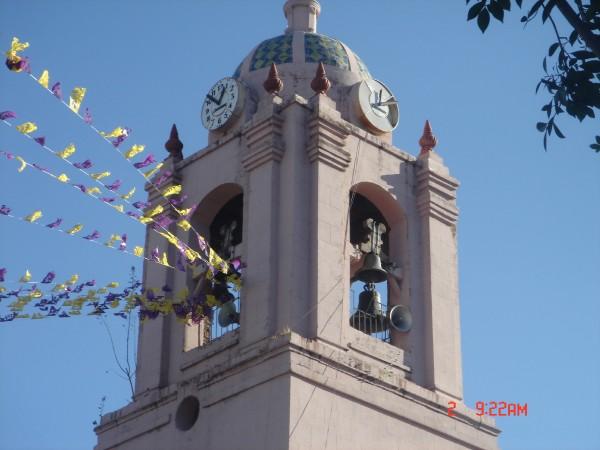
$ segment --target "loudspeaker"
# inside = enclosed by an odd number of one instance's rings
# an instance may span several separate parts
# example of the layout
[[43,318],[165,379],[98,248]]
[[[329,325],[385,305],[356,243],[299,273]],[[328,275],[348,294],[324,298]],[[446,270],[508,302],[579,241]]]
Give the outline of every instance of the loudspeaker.
[[389,325],[397,331],[405,333],[411,330],[412,326],[413,319],[410,310],[407,306],[401,305],[395,305],[389,312]]

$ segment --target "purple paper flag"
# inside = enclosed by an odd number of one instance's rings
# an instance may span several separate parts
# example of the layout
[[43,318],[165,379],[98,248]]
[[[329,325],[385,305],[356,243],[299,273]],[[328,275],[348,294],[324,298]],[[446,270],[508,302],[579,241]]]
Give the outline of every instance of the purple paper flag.
[[85,283],[85,285],[91,287],[95,286],[96,283],[95,280],[90,280]]
[[47,274],[43,279],[41,282],[41,283],[45,283],[47,284],[52,283],[55,277],[56,276],[54,272],[51,271],[47,273]]
[[37,143],[42,146],[45,146],[45,137],[41,136],[43,137],[36,137],[32,139]]
[[158,187],[168,180],[168,179],[172,174],[172,172],[170,171],[166,171],[162,174],[161,174],[159,178],[155,181],[155,185]]
[[140,214],[133,212],[129,211],[125,213],[127,214],[125,215],[131,216],[129,217],[133,217],[137,219],[138,219],[142,216]]
[[174,218],[173,220],[168,214],[163,214],[155,219],[155,223],[152,225],[157,225],[160,227],[165,228],[167,227],[174,222]]
[[4,151],[0,151],[0,155],[1,154],[5,155],[7,159],[12,160],[15,158],[14,154],[13,154],[10,152]]
[[146,167],[156,162],[154,158],[153,154],[149,154],[144,160],[140,162],[134,163],[134,167],[138,169]]
[[117,199],[114,197],[101,197],[100,200],[107,203],[111,203],[115,201]]
[[106,188],[112,191],[114,191],[118,190],[121,186],[122,182],[121,181],[117,179],[110,185],[105,185]]
[[124,233],[121,237],[121,241],[119,245],[119,249],[120,251],[124,251],[126,249],[127,243],[127,235],[125,234]]
[[80,163],[74,163],[73,166],[79,169],[87,169],[93,166],[91,160],[87,159],[86,160]]
[[188,195],[186,194],[180,196],[174,197],[171,200],[171,204],[175,206],[179,206],[183,204],[188,197]]
[[41,166],[36,163],[32,163],[32,166],[37,169],[43,172],[47,172],[49,171],[45,168]]
[[56,82],[51,88],[52,93],[58,98],[62,100],[62,91],[60,82]]
[[156,261],[156,262],[160,262],[160,254],[158,248],[156,247],[153,251],[152,249],[151,255],[152,259]]
[[181,254],[178,254],[177,260],[176,261],[176,265],[177,269],[183,272],[187,271],[186,270],[182,260]]
[[96,230],[95,230],[89,235],[84,237],[84,239],[91,240],[95,240],[99,238],[100,237],[100,233]]
[[78,187],[76,188],[80,189],[84,194],[86,191],[87,190],[85,186],[81,184],[73,184],[73,186]]
[[57,218],[54,222],[51,223],[46,225],[46,227],[51,228],[55,228],[59,226],[62,222],[62,220],[61,218]]
[[5,281],[5,277],[7,270],[6,268],[0,268],[0,282],[4,282]]
[[136,201],[131,205],[137,209],[143,209],[149,206],[151,204],[143,201]]
[[3,204],[3,205],[0,206],[0,214],[5,215],[6,215],[10,214],[11,210],[11,208],[10,208]]
[[86,107],[83,118],[85,123],[89,125],[91,125],[93,121],[92,115],[91,114],[88,107],[87,109]]
[[6,120],[16,118],[16,113],[12,111],[2,111],[4,112],[0,112],[0,120]]

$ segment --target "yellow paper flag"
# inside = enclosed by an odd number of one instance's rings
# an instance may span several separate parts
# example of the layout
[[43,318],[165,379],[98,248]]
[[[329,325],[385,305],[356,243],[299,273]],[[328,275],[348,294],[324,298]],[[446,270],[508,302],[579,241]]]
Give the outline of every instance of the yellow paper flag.
[[111,172],[107,171],[104,172],[95,173],[91,173],[90,175],[91,177],[96,180],[99,180],[103,178],[107,177],[111,175]]
[[28,268],[25,273],[19,280],[19,282],[26,283],[24,282],[29,282],[31,279],[31,275],[29,271],[28,272]]
[[86,193],[90,195],[96,194],[100,194],[101,192],[101,190],[97,187],[90,187],[89,189],[88,187]]
[[144,151],[145,147],[144,145],[133,145],[124,155],[126,159],[130,159],[136,155]]
[[78,274],[73,274],[70,279],[66,282],[66,284],[73,285],[77,282],[79,278]]
[[81,224],[77,224],[67,231],[68,234],[73,235],[77,233],[83,229],[83,225]]
[[181,185],[177,185],[169,187],[163,191],[163,196],[166,197],[167,197],[181,193],[182,187]]
[[76,148],[74,144],[70,143],[65,149],[60,152],[57,152],[56,155],[63,159],[66,159],[72,155],[76,152]]
[[49,81],[49,74],[48,70],[44,70],[38,79],[38,83],[44,87],[44,88],[48,89]]
[[110,138],[114,138],[124,135],[122,134],[127,134],[127,132],[124,128],[120,127],[117,127],[109,133],[104,132],[100,132],[100,133],[103,137]]
[[160,168],[165,164],[161,162],[155,168],[151,169],[144,173],[144,177],[147,178],[151,178],[154,174],[160,170]]
[[163,212],[164,209],[162,205],[158,205],[150,211],[146,214],[145,213],[145,217],[153,217]]
[[32,223],[41,218],[42,216],[42,212],[38,210],[29,215],[25,217],[25,220],[31,223]]
[[62,173],[57,177],[57,181],[58,180],[62,182],[65,183],[69,181],[69,177],[66,174]]
[[136,190],[136,189],[134,186],[127,194],[121,195],[121,197],[122,199],[127,200],[131,198],[132,197]]
[[20,52],[29,47],[29,43],[27,42],[20,42],[18,38],[17,37],[13,37],[10,50],[6,52],[6,57],[11,57],[12,55],[16,55],[16,53]]
[[119,283],[117,282],[111,282],[105,287],[110,288],[115,288],[119,287]]
[[144,251],[143,247],[139,246],[136,246],[133,251],[133,252],[135,256],[139,257],[143,256]]
[[163,252],[163,254],[160,262],[161,264],[166,266],[170,266],[168,261],[167,258],[166,252]]
[[124,205],[120,204],[121,205],[111,205],[112,207],[121,213],[125,212],[124,211]]
[[37,126],[35,123],[31,122],[26,122],[22,124],[15,127],[17,131],[18,131],[23,134],[27,135],[37,130]]
[[142,216],[142,217],[139,218],[139,222],[141,222],[143,224],[147,224],[154,221],[153,220],[152,218]]
[[73,112],[78,113],[82,102],[86,93],[86,88],[80,87],[75,87],[72,91],[70,95],[69,103],[69,107]]
[[18,172],[21,173],[26,168],[27,164],[25,160],[21,157],[20,156],[16,156],[15,159],[17,159],[21,164],[19,168],[18,167]]
[[191,225],[187,220],[183,219],[176,224],[185,231],[188,231],[191,227]]

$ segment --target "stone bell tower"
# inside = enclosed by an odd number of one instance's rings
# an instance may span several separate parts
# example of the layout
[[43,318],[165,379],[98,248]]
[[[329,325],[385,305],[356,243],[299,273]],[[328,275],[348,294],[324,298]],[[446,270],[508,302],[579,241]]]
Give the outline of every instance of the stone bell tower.
[[[372,76],[360,58],[344,43],[316,32],[321,6],[316,0],[287,0],[283,8],[288,24],[284,34],[261,42],[245,57],[232,76],[221,79],[209,90],[201,112],[203,124],[210,130],[208,146],[183,159],[176,132],[166,145],[170,153],[162,172],[171,172],[166,184],[182,184],[188,197],[182,207],[199,204],[190,222],[222,258],[240,257],[246,264],[240,294],[222,306],[214,305],[200,323],[182,323],[171,313],[141,324],[134,400],[122,409],[105,415],[96,430],[99,449],[450,449],[469,448],[496,449],[499,431],[488,417],[479,417],[464,405],[461,366],[456,233],[456,181],[434,149],[436,141],[427,122],[421,141],[421,153],[416,157],[392,146],[392,131],[398,121],[398,103],[390,88]],[[197,292],[204,277],[190,269],[184,272],[149,263],[144,267],[145,288],[166,286]],[[178,252],[155,233],[147,233],[147,253],[156,247],[174,262]],[[198,246],[194,233],[172,225],[169,230],[191,246]],[[149,201],[155,205],[164,200],[149,190]],[[449,402],[457,406],[448,415]]]

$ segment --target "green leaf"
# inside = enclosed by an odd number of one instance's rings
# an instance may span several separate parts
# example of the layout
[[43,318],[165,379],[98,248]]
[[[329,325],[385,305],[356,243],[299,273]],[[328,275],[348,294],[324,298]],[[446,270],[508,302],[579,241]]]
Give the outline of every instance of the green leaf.
[[556,134],[559,138],[564,139],[565,137],[564,135],[556,125],[557,124],[553,123],[553,127]]
[[547,66],[546,57],[544,57],[543,60],[543,69],[546,74],[547,72]]
[[595,136],[596,143],[600,145],[600,136]]
[[544,0],[538,0],[531,8],[528,13],[527,16],[527,18],[531,18],[543,4]]
[[595,54],[589,51],[585,50],[579,50],[581,51],[576,51],[572,53],[573,56],[579,59],[589,59],[596,58]]
[[488,11],[487,8],[482,10],[479,14],[477,18],[477,23],[482,33],[484,33],[488,26],[490,21],[490,16]]
[[546,130],[547,124],[543,122],[538,122],[536,125],[537,130],[541,132],[544,132]]
[[552,56],[554,53],[558,48],[560,44],[557,42],[555,43],[554,43],[549,47],[548,56]]
[[485,5],[485,0],[483,0],[478,3],[474,4],[469,10],[468,12],[467,21],[469,21],[473,19],[478,16],[482,9]]
[[547,134],[544,134],[543,142],[544,150],[547,151]]
[[555,0],[549,0],[547,4],[545,5],[544,5],[542,17],[542,22],[545,23],[545,22],[548,18],[549,17],[552,10],[555,5]]
[[569,43],[572,45],[575,43],[578,37],[578,34],[576,30],[572,31],[568,39]]
[[522,6],[522,0],[515,0],[517,5],[518,5],[520,9]]
[[511,7],[511,1],[509,0],[499,0],[499,2],[503,9],[507,11],[510,11]]
[[600,59],[596,60],[586,61],[582,64],[582,68],[587,71],[594,73],[596,73],[600,72]]
[[503,22],[504,14],[504,10],[501,6],[499,2],[495,0],[492,0],[488,6],[488,8],[491,13],[498,21]]
[[596,151],[596,152],[600,152],[600,144],[591,144],[590,147]]

